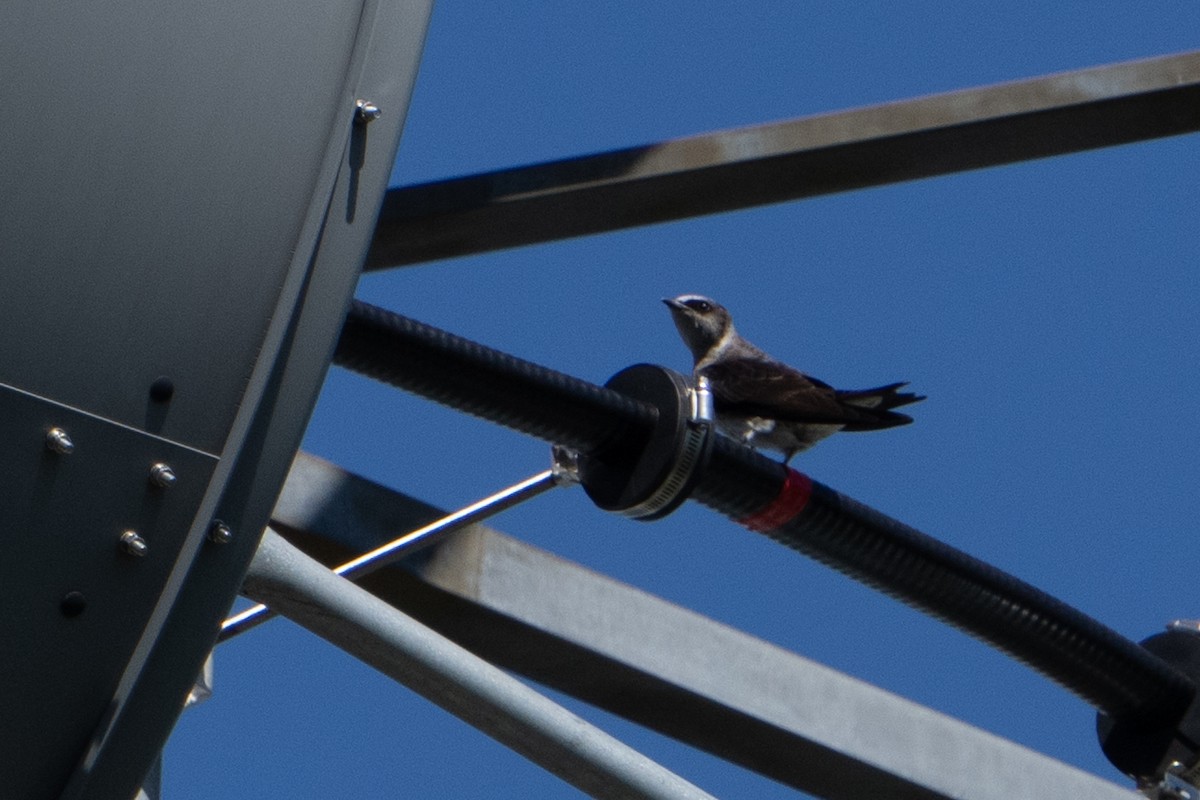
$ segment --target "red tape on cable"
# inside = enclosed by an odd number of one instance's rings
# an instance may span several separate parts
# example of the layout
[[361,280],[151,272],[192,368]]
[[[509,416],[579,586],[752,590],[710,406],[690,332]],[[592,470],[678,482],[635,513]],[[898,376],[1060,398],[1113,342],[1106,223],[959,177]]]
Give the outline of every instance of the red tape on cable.
[[808,504],[812,490],[812,481],[808,476],[788,467],[788,473],[782,488],[776,498],[769,504],[759,511],[738,521],[740,525],[757,532],[767,532],[780,527],[801,513]]

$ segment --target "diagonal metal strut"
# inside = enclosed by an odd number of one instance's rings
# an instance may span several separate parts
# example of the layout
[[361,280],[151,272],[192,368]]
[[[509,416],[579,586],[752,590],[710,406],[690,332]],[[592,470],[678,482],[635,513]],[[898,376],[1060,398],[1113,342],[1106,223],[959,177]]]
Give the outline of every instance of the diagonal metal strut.
[[[414,552],[466,527],[480,522],[563,483],[563,477],[555,470],[546,470],[527,479],[380,545],[345,562],[332,570],[334,574],[356,583],[359,579],[410,555]],[[260,603],[224,620],[216,642],[222,643],[273,618],[274,612],[264,604]]]
[[517,680],[320,565],[268,528],[250,565],[244,589],[245,593],[272,606],[294,621],[418,693],[594,797],[618,800],[713,800],[710,795],[583,720]]
[[543,242],[1104,147],[1200,130],[1200,50],[1186,53],[1105,66],[692,137],[388,190],[364,268],[380,269]]

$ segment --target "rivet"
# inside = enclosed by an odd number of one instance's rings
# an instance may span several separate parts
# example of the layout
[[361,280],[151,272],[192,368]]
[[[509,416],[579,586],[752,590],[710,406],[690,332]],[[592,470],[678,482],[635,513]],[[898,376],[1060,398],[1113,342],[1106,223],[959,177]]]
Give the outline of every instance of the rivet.
[[121,534],[120,541],[122,547],[127,554],[140,557],[145,556],[148,550],[147,542],[139,534],[132,530],[126,530]]
[[227,544],[233,540],[233,532],[229,525],[217,519],[213,524],[210,529],[207,537],[212,541],[219,544]]
[[64,595],[60,602],[60,611],[66,618],[73,618],[82,614],[86,607],[86,598],[80,591],[71,591]]
[[369,123],[379,118],[382,113],[379,107],[374,103],[370,101],[361,99],[356,102],[356,108],[355,117],[356,121],[364,123]]
[[159,462],[152,465],[150,469],[150,480],[157,486],[163,488],[168,488],[176,482],[177,476],[169,465]]
[[175,387],[172,380],[165,376],[160,376],[150,385],[150,398],[157,403],[164,403],[168,402],[172,399]]
[[47,448],[56,453],[64,455],[72,453],[74,449],[74,443],[66,432],[62,428],[54,427],[47,432],[45,441]]

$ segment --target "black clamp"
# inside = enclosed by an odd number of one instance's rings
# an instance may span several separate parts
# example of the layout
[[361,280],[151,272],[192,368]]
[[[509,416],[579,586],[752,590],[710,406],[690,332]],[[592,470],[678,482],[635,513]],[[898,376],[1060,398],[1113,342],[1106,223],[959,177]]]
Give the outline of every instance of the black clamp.
[[649,439],[638,452],[603,452],[578,456],[579,479],[588,495],[600,508],[643,521],[659,519],[674,511],[688,497],[710,455],[715,434],[712,395],[704,379],[695,387],[681,375],[664,367],[648,364],[637,364],[621,371],[608,380],[604,386],[658,408],[658,419]]
[[[1116,720],[1101,712],[1097,716],[1097,730],[1103,752],[1118,769],[1138,780],[1140,789],[1151,798],[1174,798],[1193,796],[1200,781],[1200,691],[1180,711],[1177,719],[1142,720],[1138,719]],[[1142,641],[1141,645],[1200,686],[1200,622],[1179,620],[1168,626],[1168,630]],[[1179,786],[1187,787],[1185,794],[1177,791]]]

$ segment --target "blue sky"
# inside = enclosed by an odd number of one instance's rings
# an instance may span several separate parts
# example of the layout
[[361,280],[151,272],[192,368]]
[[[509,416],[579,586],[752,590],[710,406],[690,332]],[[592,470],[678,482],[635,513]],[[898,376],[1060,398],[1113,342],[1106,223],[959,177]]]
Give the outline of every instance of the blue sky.
[[[363,278],[358,297],[596,383],[629,364],[648,360],[684,371],[691,365],[659,297],[687,292],[708,293],[732,309],[742,333],[781,359],[847,389],[906,379],[927,398],[904,429],[833,437],[792,462],[810,476],[1045,589],[1132,638],[1143,639],[1177,617],[1200,617],[1193,593],[1198,496],[1200,292],[1196,136],[1187,136],[398,270]],[[1196,48],[1200,3],[1179,1],[1146,4],[934,3],[442,3],[437,6],[392,183],[400,185]],[[692,504],[660,523],[639,524],[598,511],[578,489],[556,491],[492,521],[496,528],[887,689],[1118,782],[1096,745],[1091,709],[1053,684],[980,643]],[[165,753],[164,798],[576,797],[577,791],[287,621],[276,621],[217,650],[215,698],[184,715]],[[354,471],[447,508],[456,508],[545,468],[545,444],[333,369],[315,413],[304,448]],[[719,797],[796,798],[796,792],[585,707],[572,707]]]

